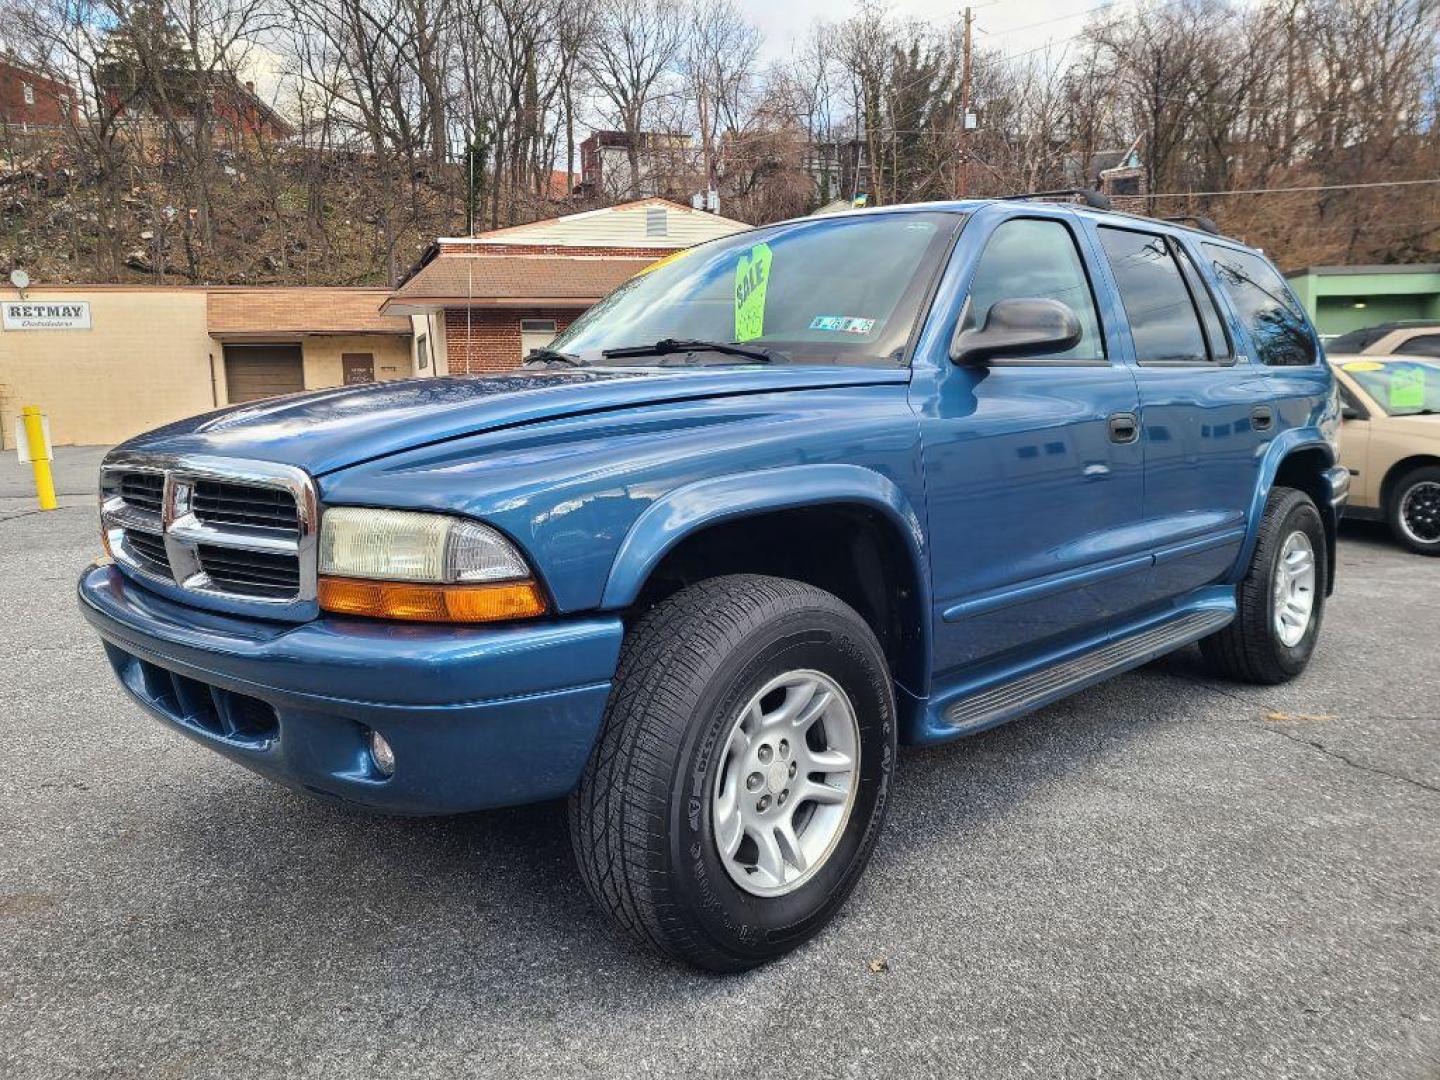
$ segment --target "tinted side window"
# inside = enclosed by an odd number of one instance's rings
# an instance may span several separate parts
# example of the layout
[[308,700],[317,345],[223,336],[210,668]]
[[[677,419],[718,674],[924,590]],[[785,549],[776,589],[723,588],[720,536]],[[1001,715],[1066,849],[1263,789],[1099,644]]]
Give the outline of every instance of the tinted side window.
[[983,327],[990,308],[998,299],[1045,298],[1061,301],[1070,307],[1077,317],[1083,332],[1079,344],[1070,350],[1052,355],[1056,359],[1098,360],[1105,356],[1095,305],[1086,273],[1069,228],[1056,220],[1012,219],[999,225],[989,239],[972,278],[964,328]]
[[1440,357],[1440,334],[1426,334],[1412,337],[1401,343],[1392,351],[1396,354],[1429,356],[1427,357]]
[[1184,248],[1172,241],[1172,247],[1178,258],[1187,284],[1200,313],[1211,359],[1218,362],[1229,361],[1233,356],[1233,351],[1214,298],[1199,271]]
[[1116,279],[1118,289],[1127,314],[1137,359],[1141,362],[1207,361],[1209,353],[1190,292],[1163,236],[1102,226],[1098,231]]
[[1262,362],[1271,365],[1308,365],[1316,360],[1317,354],[1303,311],[1278,273],[1263,259],[1256,255],[1205,243],[1205,251],[1212,260],[1216,274],[1242,321],[1246,324]]

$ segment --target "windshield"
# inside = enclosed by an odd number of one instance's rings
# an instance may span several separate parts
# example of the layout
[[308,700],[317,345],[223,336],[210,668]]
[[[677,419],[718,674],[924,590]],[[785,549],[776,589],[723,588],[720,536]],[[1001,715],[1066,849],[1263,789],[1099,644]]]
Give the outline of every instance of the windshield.
[[1365,359],[1344,363],[1341,368],[1390,416],[1440,414],[1440,362],[1416,359],[1398,360]]
[[[665,362],[667,358],[603,357],[602,350],[651,345],[666,338],[747,345],[767,353],[777,363],[899,365],[934,272],[963,216],[951,213],[905,212],[858,217],[819,218],[754,230],[681,251],[650,266],[601,301],[552,342],[551,349],[577,356],[587,363],[631,366]],[[745,362],[737,357],[696,350],[693,355],[707,363]]]

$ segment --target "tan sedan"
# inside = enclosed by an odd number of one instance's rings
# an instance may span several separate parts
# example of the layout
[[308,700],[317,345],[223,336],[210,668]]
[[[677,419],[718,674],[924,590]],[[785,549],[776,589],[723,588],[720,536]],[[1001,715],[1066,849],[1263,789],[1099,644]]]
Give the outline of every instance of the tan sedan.
[[1398,540],[1415,552],[1440,556],[1440,360],[1413,356],[1330,356],[1342,399],[1344,421],[1341,433],[1342,462],[1352,474],[1347,516],[1385,520]]

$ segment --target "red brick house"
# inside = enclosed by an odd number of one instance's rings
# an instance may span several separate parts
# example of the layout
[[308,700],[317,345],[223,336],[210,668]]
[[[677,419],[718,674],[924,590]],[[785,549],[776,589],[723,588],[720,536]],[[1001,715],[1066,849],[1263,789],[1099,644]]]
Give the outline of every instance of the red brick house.
[[241,83],[229,73],[178,70],[165,73],[167,101],[146,90],[127,86],[128,73],[123,68],[115,67],[100,71],[101,84],[108,103],[121,117],[137,123],[164,120],[171,109],[179,120],[188,119],[207,95],[211,126],[217,136],[236,147],[253,140],[280,141],[292,138],[296,129],[256,94],[253,82]]
[[436,241],[381,307],[385,313],[411,315],[417,352],[433,362],[436,373],[461,374],[511,370],[534,348],[546,345],[581,313],[648,264],[679,249],[745,229],[745,224],[655,197],[461,238],[443,238]]
[[68,84],[21,64],[12,58],[0,56],[0,124],[24,127],[56,127],[73,120],[75,116],[75,97]]

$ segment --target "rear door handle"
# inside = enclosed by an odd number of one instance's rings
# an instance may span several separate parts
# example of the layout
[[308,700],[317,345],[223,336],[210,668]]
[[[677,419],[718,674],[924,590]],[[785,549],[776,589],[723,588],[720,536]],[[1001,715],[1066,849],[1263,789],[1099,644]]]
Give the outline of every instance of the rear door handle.
[[1253,428],[1258,431],[1267,431],[1273,426],[1273,410],[1267,406],[1256,406],[1251,413]]
[[1139,427],[1138,420],[1135,414],[1127,412],[1122,412],[1111,415],[1108,419],[1109,436],[1112,442],[1123,444],[1134,443],[1139,437]]

